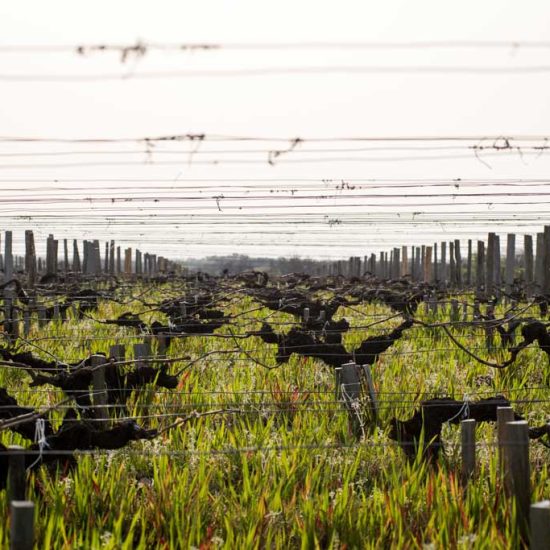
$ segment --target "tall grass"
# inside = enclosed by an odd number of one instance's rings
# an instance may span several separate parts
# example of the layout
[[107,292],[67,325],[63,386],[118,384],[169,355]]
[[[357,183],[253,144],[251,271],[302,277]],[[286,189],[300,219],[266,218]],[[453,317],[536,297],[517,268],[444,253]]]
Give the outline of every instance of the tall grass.
[[[295,356],[275,370],[266,370],[242,354],[209,356],[184,372],[176,392],[134,393],[129,403],[130,413],[143,415],[207,410],[228,406],[244,409],[245,414],[204,417],[187,423],[152,441],[136,442],[119,451],[83,454],[73,471],[52,473],[42,468],[31,476],[28,493],[36,505],[37,547],[71,549],[244,548],[514,548],[518,541],[513,521],[515,510],[504,494],[496,463],[493,428],[487,425],[479,427],[479,473],[465,492],[458,481],[457,428],[444,428],[447,451],[436,467],[428,467],[421,459],[409,464],[383,428],[374,429],[359,444],[350,433],[346,412],[334,402],[334,373],[319,361]],[[373,375],[378,392],[382,427],[394,416],[407,419],[424,397],[436,395],[471,396],[485,392],[502,392],[513,399],[539,400],[514,406],[533,423],[545,422],[550,411],[547,391],[525,389],[545,383],[548,361],[537,348],[525,350],[512,369],[495,373],[455,347],[441,331],[414,327],[373,365]],[[131,358],[131,345],[143,340],[133,330],[73,318],[67,323],[54,322],[40,329],[34,322],[29,338],[45,350],[67,361],[80,359],[92,352],[107,352],[114,343],[124,343]],[[44,386],[41,392],[25,393],[29,380],[23,371],[1,368],[0,385],[18,397],[19,403],[31,406],[56,403],[62,396],[58,390]],[[208,351],[235,348],[235,343],[229,338],[195,337],[174,339],[170,354],[197,358]],[[533,496],[537,499],[549,498],[548,450],[533,444],[531,451]],[[259,329],[265,315],[273,322],[291,323],[291,316],[262,309],[245,315],[231,330],[237,334]],[[367,305],[339,311],[354,327],[369,324],[369,316],[391,314],[383,305]],[[275,366],[275,348],[254,337],[238,342],[246,351],[267,365]],[[481,330],[455,328],[455,336],[482,357],[490,357],[484,349],[485,337]],[[395,319],[368,329],[348,332],[344,339],[348,350],[357,346],[364,337],[391,329],[400,321]],[[93,318],[113,318],[126,311],[140,312],[142,305],[102,302]],[[245,297],[228,305],[228,313],[237,314],[258,305]],[[174,421],[174,417],[142,419],[146,427],[161,427]],[[18,435],[2,431],[0,439],[4,444],[26,444]],[[148,300],[160,300],[171,293],[169,284],[148,294]],[[7,521],[0,522],[0,547],[8,545]],[[432,321],[448,320],[448,312],[425,314]],[[0,494],[0,514],[7,518],[6,494]],[[146,321],[166,319],[159,313],[150,312]],[[171,365],[173,373],[184,366],[184,362]],[[54,419],[57,426],[63,414],[55,412]],[[229,335],[227,326],[216,332]]]

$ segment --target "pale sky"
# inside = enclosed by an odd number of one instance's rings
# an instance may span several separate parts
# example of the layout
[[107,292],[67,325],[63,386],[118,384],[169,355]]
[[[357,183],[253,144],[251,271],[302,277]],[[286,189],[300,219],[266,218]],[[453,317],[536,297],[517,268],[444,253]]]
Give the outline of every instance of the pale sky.
[[[269,256],[300,255],[323,258],[365,254],[404,244],[431,244],[434,240],[479,238],[490,229],[534,233],[550,220],[550,153],[539,136],[550,135],[550,41],[535,48],[534,43],[548,40],[550,5],[545,1],[386,1],[382,2],[258,1],[51,1],[19,1],[0,4],[0,137],[81,138],[141,138],[166,135],[207,134],[206,142],[161,143],[146,149],[144,142],[107,144],[0,142],[0,229],[13,229],[16,247],[20,247],[26,227],[36,230],[39,252],[45,249],[45,236],[51,232],[60,238],[115,238],[121,243],[171,257],[200,256],[235,252]],[[388,44],[448,42],[518,42],[519,46],[466,48],[450,47],[224,49],[192,52],[149,51],[141,59],[130,55],[124,64],[114,51],[80,56],[72,52],[8,51],[6,46],[130,44],[143,43],[287,44],[291,43]],[[473,153],[472,145],[492,146],[495,140],[464,142],[307,142],[308,138],[422,136],[534,136],[533,141],[511,142],[512,150]],[[284,137],[284,142],[210,142],[208,136]],[[307,140],[269,164],[267,151],[287,149],[295,136]],[[337,72],[300,72],[304,68],[333,67]],[[226,72],[225,76],[197,76],[189,71]],[[387,71],[391,68],[421,68],[421,72]],[[274,71],[270,74],[242,75],[256,69]],[[427,181],[449,185],[414,187]],[[439,66],[451,71],[428,72]],[[343,67],[353,67],[355,72],[340,72]],[[377,67],[386,72],[368,72]]]

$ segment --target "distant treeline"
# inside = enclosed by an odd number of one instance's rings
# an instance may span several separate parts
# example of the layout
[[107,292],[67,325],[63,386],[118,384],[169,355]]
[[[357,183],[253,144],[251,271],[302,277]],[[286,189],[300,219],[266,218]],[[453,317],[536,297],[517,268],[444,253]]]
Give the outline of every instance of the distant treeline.
[[248,257],[250,256],[239,254],[234,254],[227,256],[211,256],[199,259],[190,259],[183,262],[184,266],[191,271],[201,271],[213,275],[221,275],[225,269],[230,274],[234,274],[249,270],[254,270],[265,271],[271,274],[278,275],[294,272],[303,272],[314,274],[320,272],[322,265],[326,262],[296,257],[276,258]]

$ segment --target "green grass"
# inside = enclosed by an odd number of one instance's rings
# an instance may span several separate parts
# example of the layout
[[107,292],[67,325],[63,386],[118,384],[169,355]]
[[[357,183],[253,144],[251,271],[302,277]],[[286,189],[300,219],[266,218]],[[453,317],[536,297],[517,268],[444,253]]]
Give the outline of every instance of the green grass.
[[[293,355],[289,363],[268,371],[241,354],[209,356],[184,372],[177,392],[135,394],[130,401],[131,413],[149,416],[140,422],[151,429],[172,423],[176,417],[155,417],[167,413],[187,414],[193,407],[199,411],[228,407],[241,408],[247,413],[201,417],[150,441],[135,442],[120,451],[79,456],[77,468],[67,474],[52,475],[41,468],[29,481],[29,497],[36,503],[37,548],[89,549],[218,548],[511,548],[517,546],[513,504],[505,498],[497,469],[492,425],[478,427],[478,475],[464,492],[459,483],[458,428],[445,427],[446,454],[437,468],[429,468],[421,460],[410,465],[383,429],[374,429],[359,445],[350,433],[346,414],[334,400],[334,373],[320,362]],[[501,392],[512,398],[542,401],[515,406],[533,424],[545,423],[550,413],[547,390],[526,391],[527,387],[545,384],[548,368],[546,356],[535,347],[521,353],[515,366],[501,373],[480,364],[452,344],[440,329],[413,328],[373,366],[373,377],[379,394],[382,426],[392,417],[408,418],[422,398],[435,395],[471,396],[484,392]],[[131,344],[144,341],[133,330],[75,319],[68,323],[34,324],[28,339],[65,361],[80,359],[92,352],[107,352],[114,343],[125,343],[128,357],[132,357]],[[62,398],[61,392],[43,385],[42,392],[23,394],[30,379],[20,370],[1,368],[0,383],[25,406],[51,405]],[[193,337],[174,341],[169,355],[198,357],[209,351],[234,349],[236,343],[230,338]],[[531,446],[533,500],[549,499],[548,450],[537,444]],[[291,316],[262,309],[241,316],[231,329],[238,335],[259,328],[267,315],[272,323],[292,323]],[[366,305],[338,312],[357,327],[392,313],[383,305]],[[480,330],[455,328],[454,335],[483,358],[499,361],[502,352],[486,353],[484,334]],[[275,346],[267,345],[255,337],[238,341],[243,348],[263,363],[274,367]],[[92,316],[97,319],[113,318],[126,311],[138,313],[146,308],[137,302],[125,305],[104,301]],[[343,340],[350,350],[365,337],[394,328],[401,320],[394,319],[368,329],[348,332]],[[258,306],[250,298],[240,297],[230,302],[226,312],[235,314]],[[147,294],[147,301],[161,300],[174,293],[168,285]],[[15,434],[2,431],[0,439],[4,444],[28,444]],[[418,315],[427,320],[448,320],[448,312],[426,315],[422,304]],[[0,548],[8,544],[8,521],[0,522]],[[6,494],[0,494],[0,514],[7,518]],[[148,321],[166,319],[153,311],[143,317]],[[172,373],[186,365],[184,360],[170,367]],[[229,335],[227,326],[216,333]],[[62,413],[54,413],[56,425]],[[47,357],[34,347],[26,348]]]

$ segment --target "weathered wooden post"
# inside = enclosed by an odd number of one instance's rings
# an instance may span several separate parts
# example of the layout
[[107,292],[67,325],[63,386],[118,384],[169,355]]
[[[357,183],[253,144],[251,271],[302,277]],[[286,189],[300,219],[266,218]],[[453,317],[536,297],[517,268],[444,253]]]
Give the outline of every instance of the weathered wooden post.
[[407,246],[402,246],[401,259],[402,259],[401,264],[401,269],[400,273],[401,277],[404,277],[408,272],[408,251]]
[[136,366],[146,366],[148,362],[151,358],[151,349],[149,343],[144,343],[140,344],[134,344],[133,348],[134,352],[134,358],[136,362]]
[[550,294],[550,226],[546,225],[548,226],[544,226],[543,241],[544,250],[543,253],[543,287],[542,287],[544,294]]
[[534,267],[533,258],[533,240],[531,235],[524,235],[524,247],[525,269],[525,275],[524,279],[526,296],[530,299],[533,294]]
[[73,271],[77,273],[81,272],[81,264],[78,246],[78,242],[75,238],[73,241],[73,262],[72,267]]
[[515,257],[515,234],[509,233],[511,234],[507,234],[507,248],[505,270],[505,278],[506,292],[510,294],[513,290],[514,277]]
[[537,293],[542,291],[544,286],[544,233],[537,233],[536,238],[536,246],[535,269],[535,275],[536,291]]
[[488,236],[487,250],[486,261],[486,281],[485,286],[487,294],[490,295],[494,292],[494,287],[495,279],[494,281],[495,258],[495,233],[489,233]]
[[432,247],[428,245],[425,249],[425,259],[424,266],[423,281],[426,283],[430,283],[432,280]]
[[30,501],[20,500],[15,500],[10,502],[10,550],[33,550],[34,546],[34,503]]
[[467,267],[466,280],[466,284],[469,288],[472,284],[472,240],[468,238],[468,246]]
[[364,432],[363,424],[359,408],[359,398],[361,389],[361,385],[356,363],[351,362],[342,365],[341,367],[335,369],[336,383],[336,400],[343,402],[348,411],[351,429],[356,437],[361,437]]
[[125,275],[130,276],[132,273],[132,248],[128,248],[124,250],[126,251],[125,252],[124,271]]
[[22,446],[16,445],[8,446],[8,476],[7,491],[8,501],[17,500],[25,500],[26,492],[26,481],[25,458],[25,450]]
[[516,509],[517,526],[522,540],[525,545],[528,541],[529,517],[531,493],[530,482],[529,443],[529,430],[527,421],[511,421],[507,425],[505,445],[507,470],[506,469],[505,485],[510,495],[515,499]]
[[372,376],[371,367],[369,364],[364,364],[362,366],[365,377],[370,403],[369,407],[372,413],[372,416],[375,423],[378,424],[379,418],[379,410],[375,387]]
[[476,457],[476,450],[475,433],[476,423],[475,419],[467,419],[461,421],[461,452],[462,456],[461,475],[462,486],[466,487],[470,479],[475,475]]
[[438,282],[440,270],[438,264],[438,247],[437,243],[434,243],[433,246],[434,255],[433,266],[433,282]]
[[105,244],[104,263],[103,273],[107,274],[109,273],[109,241],[106,241]]
[[446,286],[447,280],[446,250],[446,246],[447,246],[445,241],[444,241],[442,242],[441,243],[441,272],[440,279],[443,286]]
[[546,500],[531,505],[530,510],[530,550],[548,550],[550,547],[550,500]]
[[482,241],[478,241],[477,244],[476,272],[476,287],[478,291],[485,287],[485,243]]
[[105,369],[107,365],[107,360],[105,356],[101,355],[93,355],[91,358],[91,365],[93,369],[92,373],[93,395],[94,412],[99,426],[104,428],[108,424],[109,418],[109,413],[107,408],[108,402],[108,396],[105,378]]
[[454,243],[455,261],[455,277],[456,285],[459,289],[462,288],[462,284],[463,280],[462,275],[462,262],[460,246],[460,240],[455,239]]
[[495,241],[494,248],[495,259],[494,262],[494,275],[493,279],[495,286],[498,291],[499,292],[495,294],[499,296],[500,292],[502,279],[501,274],[501,261],[500,240],[500,236],[495,234],[494,241]]
[[115,273],[115,241],[111,239],[110,243],[109,262],[109,274],[114,275]]
[[65,237],[65,239],[63,239],[64,253],[64,271],[65,275],[69,270],[68,247],[68,241]]
[[34,287],[36,280],[36,256],[34,239],[34,235],[32,230],[25,230],[25,270],[27,277],[27,283],[30,288]]

